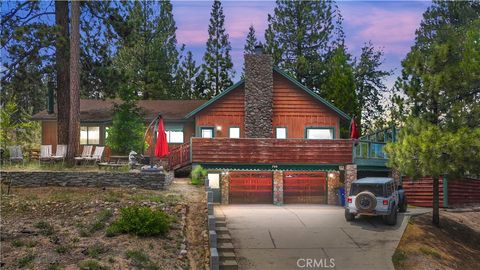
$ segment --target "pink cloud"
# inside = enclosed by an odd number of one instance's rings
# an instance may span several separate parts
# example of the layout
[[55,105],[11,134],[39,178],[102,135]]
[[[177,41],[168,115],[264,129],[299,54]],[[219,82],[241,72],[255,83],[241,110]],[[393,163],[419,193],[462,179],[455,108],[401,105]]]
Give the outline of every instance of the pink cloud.
[[363,9],[357,9],[353,10],[347,8],[342,11],[344,15],[346,27],[355,29],[355,31],[350,31],[347,40],[349,47],[355,50],[362,46],[364,42],[371,40],[376,47],[383,47],[386,53],[403,54],[407,53],[409,49],[409,44],[413,44],[415,36],[415,31],[421,22],[422,14],[417,10],[413,11],[409,10],[388,10],[377,8],[371,8],[367,11]]

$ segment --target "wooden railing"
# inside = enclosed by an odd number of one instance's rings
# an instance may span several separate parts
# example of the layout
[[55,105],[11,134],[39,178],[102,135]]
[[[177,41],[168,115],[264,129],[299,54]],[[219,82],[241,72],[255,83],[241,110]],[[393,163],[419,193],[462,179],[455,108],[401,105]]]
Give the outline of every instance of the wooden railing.
[[168,161],[169,169],[172,170],[178,169],[191,163],[190,154],[190,143],[185,143],[181,145],[172,149],[171,149],[170,153],[168,157]]
[[250,164],[343,164],[352,162],[352,150],[353,144],[351,140],[317,140],[295,139],[272,139],[268,138],[248,139],[244,138],[240,139],[220,138],[207,139],[205,138],[192,138],[192,162],[197,163],[227,163]]

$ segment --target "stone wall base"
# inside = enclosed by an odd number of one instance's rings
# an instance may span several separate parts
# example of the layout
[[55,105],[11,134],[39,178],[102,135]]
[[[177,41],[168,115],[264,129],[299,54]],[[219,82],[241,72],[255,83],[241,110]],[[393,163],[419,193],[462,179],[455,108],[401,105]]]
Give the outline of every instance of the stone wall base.
[[79,172],[57,171],[36,171],[32,172],[18,171],[1,171],[1,183],[7,182],[13,186],[24,187],[58,186],[79,187],[136,187],[148,189],[162,189],[174,179],[170,174],[167,178],[163,172],[158,173],[138,172]]

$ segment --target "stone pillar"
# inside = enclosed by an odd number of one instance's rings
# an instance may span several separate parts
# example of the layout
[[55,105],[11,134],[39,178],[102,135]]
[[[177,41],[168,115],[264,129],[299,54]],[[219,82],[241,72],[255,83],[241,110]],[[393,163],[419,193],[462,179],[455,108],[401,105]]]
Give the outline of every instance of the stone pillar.
[[254,54],[246,54],[245,57],[245,118],[245,135],[249,138],[272,138],[273,132],[272,120],[273,114],[273,60],[271,55],[261,53],[260,51]]
[[230,177],[228,173],[228,172],[226,173],[221,173],[221,203],[224,204],[229,204],[229,187]]
[[282,205],[283,203],[283,171],[274,171],[273,174],[273,203],[276,205]]
[[328,185],[327,183],[328,191],[328,204],[331,205],[339,205],[338,202],[338,196],[336,192],[339,186],[340,187],[341,186],[340,181],[340,173],[337,171],[333,172],[328,172],[327,175]]
[[351,184],[351,183],[357,179],[357,165],[355,164],[349,164],[345,166],[345,188],[346,196],[348,196],[350,190]]

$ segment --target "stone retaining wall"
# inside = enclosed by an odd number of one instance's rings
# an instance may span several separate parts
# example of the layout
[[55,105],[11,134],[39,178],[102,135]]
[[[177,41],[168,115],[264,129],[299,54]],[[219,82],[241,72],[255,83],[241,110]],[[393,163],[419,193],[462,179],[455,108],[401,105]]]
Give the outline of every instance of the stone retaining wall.
[[33,171],[29,172],[21,171],[1,171],[1,182],[11,182],[11,186],[28,187],[55,186],[90,187],[136,187],[148,189],[163,189],[165,185],[169,184],[169,180],[164,173],[152,173],[130,172],[79,172],[57,171]]

